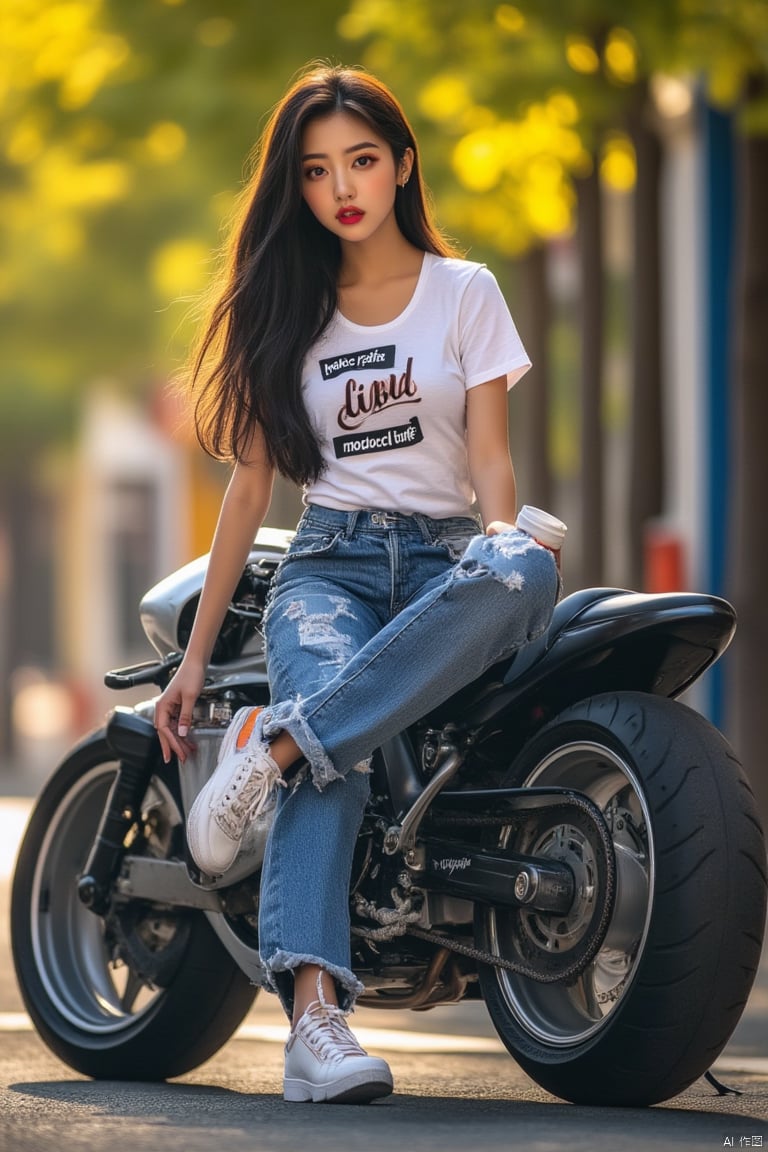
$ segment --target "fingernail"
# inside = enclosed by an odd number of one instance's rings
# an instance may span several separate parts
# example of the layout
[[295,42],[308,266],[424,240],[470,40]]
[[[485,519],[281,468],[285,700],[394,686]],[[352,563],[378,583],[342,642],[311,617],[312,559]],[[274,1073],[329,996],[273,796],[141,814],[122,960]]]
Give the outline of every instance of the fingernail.
[[185,725],[179,725],[178,730],[178,735],[181,737],[186,737],[188,732],[188,727]]

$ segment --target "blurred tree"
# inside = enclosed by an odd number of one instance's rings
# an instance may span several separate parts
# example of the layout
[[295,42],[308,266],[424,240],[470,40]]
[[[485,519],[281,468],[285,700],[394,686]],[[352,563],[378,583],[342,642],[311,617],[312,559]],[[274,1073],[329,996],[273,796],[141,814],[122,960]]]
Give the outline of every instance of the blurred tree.
[[[245,162],[268,112],[294,73],[312,57],[338,57],[337,22],[344,8],[343,0],[293,0],[288,34],[284,9],[262,0],[156,0],[6,0],[0,11],[0,344],[0,633],[0,676],[5,687],[9,672],[23,655],[24,622],[17,611],[25,578],[21,534],[28,523],[41,450],[74,432],[83,395],[106,381],[146,398],[181,364],[191,332],[190,302],[209,281],[215,261],[211,260],[243,179]],[[8,696],[0,691],[0,743],[9,752]]]
[[210,251],[217,246],[243,174],[244,163],[268,111],[296,70],[314,55],[337,53],[336,21],[343,7],[339,0],[298,0],[288,37],[283,12],[273,5],[243,0],[139,0],[129,5],[113,0],[7,0],[0,17],[0,224],[3,252],[0,280],[3,385],[0,395],[0,457],[63,426],[81,389],[98,377],[116,375],[128,387],[145,389],[179,360],[191,330],[186,318],[189,300],[210,278]]

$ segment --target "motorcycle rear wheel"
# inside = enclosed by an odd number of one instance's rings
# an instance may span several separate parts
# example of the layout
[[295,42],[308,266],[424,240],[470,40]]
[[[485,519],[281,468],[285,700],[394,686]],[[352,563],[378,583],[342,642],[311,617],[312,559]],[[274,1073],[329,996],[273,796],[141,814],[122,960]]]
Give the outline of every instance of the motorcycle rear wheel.
[[[746,777],[726,741],[703,717],[678,702],[639,693],[623,692],[591,698],[566,709],[529,742],[510,771],[507,784],[568,787],[587,794],[603,812],[614,843],[617,877],[616,902],[607,934],[597,955],[576,980],[548,984],[490,966],[480,967],[480,984],[489,1013],[505,1046],[534,1081],[556,1096],[581,1104],[636,1106],[655,1104],[679,1094],[709,1068],[729,1039],[744,1009],[760,960],[766,909],[766,856],[758,814]],[[582,889],[568,917],[553,917],[478,906],[475,925],[478,946],[509,960],[536,962],[546,970],[579,947],[593,902],[602,898],[588,842],[578,829],[540,818],[526,829],[504,830],[495,845],[548,855],[571,863]]]
[[[182,1074],[200,1065],[223,1046],[248,1012],[256,991],[223,947],[202,913],[138,903],[125,905],[117,916],[106,920],[85,908],[78,897],[77,886],[118,766],[102,730],[85,738],[66,758],[47,783],[37,801],[19,852],[11,895],[11,939],[16,976],[26,1008],[43,1040],[58,1057],[78,1072],[97,1079],[160,1080]],[[142,804],[148,852],[167,858],[179,850],[182,820],[175,769],[162,766],[152,779]],[[146,980],[147,967],[160,979]]]

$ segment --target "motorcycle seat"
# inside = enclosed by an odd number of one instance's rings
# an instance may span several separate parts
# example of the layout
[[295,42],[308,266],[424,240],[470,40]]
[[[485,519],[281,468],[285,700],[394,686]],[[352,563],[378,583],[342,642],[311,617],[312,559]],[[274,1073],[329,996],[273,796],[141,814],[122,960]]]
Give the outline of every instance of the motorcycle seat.
[[614,587],[588,587],[576,591],[561,599],[555,606],[549,627],[542,635],[515,653],[505,661],[506,671],[500,680],[507,682],[517,679],[543,655],[552,645],[558,636],[585,611],[598,601],[625,594],[628,590]]

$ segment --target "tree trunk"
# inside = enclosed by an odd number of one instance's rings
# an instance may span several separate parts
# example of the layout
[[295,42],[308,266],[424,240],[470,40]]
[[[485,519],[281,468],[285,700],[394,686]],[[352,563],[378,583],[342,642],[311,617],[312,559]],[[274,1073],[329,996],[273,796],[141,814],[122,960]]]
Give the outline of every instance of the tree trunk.
[[648,521],[660,514],[663,507],[663,459],[660,248],[660,212],[659,193],[662,157],[660,141],[646,120],[646,107],[644,101],[630,121],[637,162],[637,180],[634,198],[634,234],[633,239],[634,271],[632,297],[632,378],[628,557],[630,581],[633,587],[643,587],[644,534]]
[[28,478],[20,468],[15,473],[0,476],[0,520],[4,554],[3,572],[0,578],[0,609],[2,616],[0,631],[0,668],[2,675],[0,684],[0,771],[13,768],[16,750],[12,720],[13,686],[13,674],[28,658],[25,633],[25,621],[29,619],[29,584],[33,577],[30,567],[30,553],[29,544],[34,518],[32,491]]
[[580,465],[582,525],[581,533],[582,565],[581,583],[586,587],[603,583],[604,555],[604,503],[602,415],[604,326],[603,255],[601,197],[598,169],[595,161],[591,175],[577,182],[578,210],[578,239],[581,285],[581,308],[580,327],[581,349],[581,461]]
[[0,477],[0,779],[5,768],[12,762],[14,754],[11,709],[11,623],[13,616],[11,591],[13,556],[11,544],[11,527],[9,521],[10,491]]
[[728,660],[727,704],[729,733],[751,779],[764,821],[768,827],[768,773],[765,728],[768,638],[768,599],[765,592],[768,569],[768,534],[765,529],[766,497],[768,490],[768,453],[765,446],[768,427],[768,346],[766,339],[768,306],[768,137],[745,136],[741,138],[740,205],[736,216],[741,222],[740,248],[735,301],[735,378],[732,390],[733,466],[730,545],[730,596],[738,612],[739,626]]
[[549,353],[548,346],[551,317],[551,304],[548,284],[546,246],[539,245],[530,249],[525,257],[524,276],[524,313],[521,326],[525,345],[532,362],[530,374],[526,378],[519,397],[513,392],[513,401],[521,410],[521,428],[513,430],[513,441],[519,445],[520,474],[518,480],[520,495],[519,504],[528,503],[547,509],[551,506],[552,484],[549,457]]

